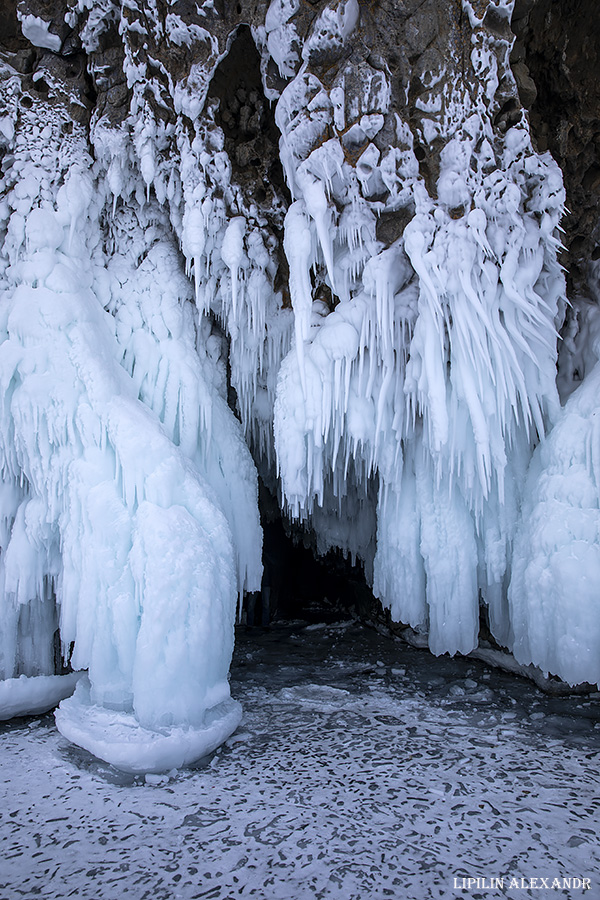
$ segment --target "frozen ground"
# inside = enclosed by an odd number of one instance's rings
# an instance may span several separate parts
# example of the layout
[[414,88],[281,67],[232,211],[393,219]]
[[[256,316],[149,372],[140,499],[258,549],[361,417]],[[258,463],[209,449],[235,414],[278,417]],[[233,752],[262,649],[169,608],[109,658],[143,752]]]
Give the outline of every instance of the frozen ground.
[[[486,897],[600,897],[600,861],[596,834],[600,802],[600,731],[598,698],[547,699],[534,687],[467,660],[436,659],[353,624],[304,627],[298,623],[255,632],[239,631],[231,690],[244,706],[244,722],[228,744],[197,768],[145,781],[124,776],[68,744],[55,729],[52,715],[18,720],[0,727],[1,813],[0,897],[4,900],[38,897],[87,900],[227,898],[376,900],[387,897],[409,900],[455,896]],[[509,888],[508,878],[591,878],[591,891]],[[504,890],[454,888],[468,877],[505,878]]]

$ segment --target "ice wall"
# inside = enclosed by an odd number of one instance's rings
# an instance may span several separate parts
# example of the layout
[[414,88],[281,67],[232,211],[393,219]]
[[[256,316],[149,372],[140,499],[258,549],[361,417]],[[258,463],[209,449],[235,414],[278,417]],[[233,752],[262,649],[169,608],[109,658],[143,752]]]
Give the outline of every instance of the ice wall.
[[[105,187],[106,173],[89,158],[86,129],[74,127],[60,106],[46,113],[24,106],[4,166],[2,305],[0,356],[0,451],[3,503],[1,568],[2,638],[0,659],[3,677],[52,675],[58,656],[88,673],[56,715],[64,735],[122,768],[152,772],[184,764],[213,749],[239,724],[240,708],[229,696],[228,676],[238,595],[260,586],[261,568],[256,473],[239,425],[227,406],[221,341],[192,303],[193,293],[167,219],[155,201],[127,202],[128,194],[116,208]],[[132,171],[130,191],[135,197],[137,175]]]

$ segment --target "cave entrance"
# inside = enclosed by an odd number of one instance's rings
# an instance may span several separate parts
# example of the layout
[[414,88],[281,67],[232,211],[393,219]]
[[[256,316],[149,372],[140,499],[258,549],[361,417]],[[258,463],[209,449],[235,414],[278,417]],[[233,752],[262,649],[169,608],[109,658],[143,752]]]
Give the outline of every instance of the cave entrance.
[[262,590],[245,596],[242,619],[246,625],[268,627],[271,622],[301,620],[310,624],[335,622],[351,618],[374,619],[380,606],[368,586],[362,566],[358,563],[354,564],[338,550],[332,550],[322,556],[317,554],[309,532],[284,520],[275,501],[261,484],[259,504],[263,529],[263,562],[264,568]]

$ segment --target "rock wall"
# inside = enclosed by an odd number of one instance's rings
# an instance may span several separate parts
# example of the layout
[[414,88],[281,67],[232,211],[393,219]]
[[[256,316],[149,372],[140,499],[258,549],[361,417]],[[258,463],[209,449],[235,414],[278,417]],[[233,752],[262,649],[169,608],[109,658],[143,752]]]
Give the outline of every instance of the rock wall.
[[[560,4],[546,0],[516,0],[510,22],[490,7],[482,25],[500,41],[511,42],[510,61],[517,88],[508,78],[498,89],[496,112],[499,126],[518,117],[520,105],[527,110],[537,149],[550,151],[563,170],[569,212],[564,221],[568,281],[579,284],[587,260],[595,258],[600,240],[597,208],[600,183],[598,52],[600,27],[592,0],[572,0]],[[192,67],[209,60],[208,43],[172,42],[145,34],[148,12],[132,4],[120,10],[116,3],[96,3],[86,20],[86,4],[63,4],[8,0],[0,11],[3,57],[21,77],[24,106],[30,94],[51,104],[62,91],[70,98],[70,113],[74,121],[89,122],[91,111],[119,125],[129,114],[132,93],[124,71],[126,52],[118,31],[122,15],[135,64],[148,67],[149,77],[144,99],[159,118],[175,120],[167,86],[188,75]],[[422,109],[430,93],[428,84],[450,56],[463,72],[469,69],[470,26],[461,0],[440,3],[411,0],[404,2],[360,3],[360,28],[340,54],[333,43],[312,53],[307,65],[326,85],[333,84],[340,69],[349,62],[356,77],[362,67],[390,72],[391,109],[409,119],[417,140],[415,151],[428,186],[434,193],[440,147],[422,140]],[[221,56],[242,23],[254,29],[262,28],[269,3],[216,3],[197,13],[195,4],[177,3],[177,15],[185,21],[207,29],[216,40],[215,57]],[[298,3],[292,25],[299,49],[325,2]],[[36,47],[24,35],[17,14],[41,19],[58,41],[51,47]],[[265,90],[278,94],[287,83],[273,57],[267,56],[263,68]],[[402,215],[380,219],[378,236],[388,241],[402,232]],[[389,127],[378,134],[376,144],[381,149],[389,146]],[[156,17],[164,22],[171,7],[156,3]],[[247,68],[247,48],[241,47],[237,65]],[[272,184],[278,177],[264,179],[265,172],[250,175]],[[236,75],[225,71],[226,81]]]
[[[562,168],[569,213],[563,219],[565,252],[563,260],[571,296],[581,289],[586,281],[589,260],[598,260],[600,238],[598,204],[600,188],[600,83],[597,75],[600,62],[600,25],[595,4],[584,0],[556,3],[545,0],[516,2],[511,26],[516,36],[511,55],[512,70],[520,76],[519,91],[528,108],[533,136],[539,151],[549,150]],[[532,78],[536,93],[527,87],[528,80]]]

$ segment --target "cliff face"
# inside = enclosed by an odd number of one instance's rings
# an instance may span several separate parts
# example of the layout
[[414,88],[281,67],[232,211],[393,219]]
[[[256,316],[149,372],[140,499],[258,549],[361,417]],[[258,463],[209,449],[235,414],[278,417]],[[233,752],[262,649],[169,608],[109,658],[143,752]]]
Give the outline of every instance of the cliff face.
[[[118,125],[128,117],[132,95],[124,70],[127,57],[148,68],[145,100],[158,118],[176,120],[168,85],[188,77],[193,66],[205,66],[211,79],[216,60],[224,55],[241,25],[262,30],[269,3],[177,4],[176,12],[160,1],[150,10],[134,3],[121,10],[117,4],[31,3],[5,2],[2,11],[2,46],[11,64],[23,77],[23,87],[51,102],[58,83],[49,95],[41,72],[50,66],[57,82],[78,98],[70,112],[74,120],[90,122],[80,105]],[[576,237],[575,260],[587,260],[597,247],[595,200],[597,195],[599,90],[597,76],[598,23],[590,0],[557,4],[546,0],[517,0],[509,16],[501,13],[501,4],[472,5],[475,14],[487,11],[481,24],[496,40],[509,42],[511,67],[515,82],[506,77],[498,92],[496,114],[505,105],[527,109],[538,151],[549,149],[562,168],[572,218],[565,219],[567,249]],[[427,92],[427,82],[452,59],[452,68],[476,82],[478,76],[470,69],[470,20],[461,2],[359,3],[360,22],[350,41],[337,48],[331,41],[311,54],[307,67],[329,87],[348,63],[356,75],[365,67],[390,73],[391,107],[409,121],[417,133],[422,113],[417,102]],[[288,6],[294,11],[289,42],[297,54],[325,4],[309,1]],[[254,83],[259,93],[281,94],[292,70],[282,71],[272,56],[266,54],[263,67],[264,86]],[[48,24],[48,33],[61,41],[36,39],[53,47],[51,54],[24,38],[17,14],[21,17],[33,16]],[[254,43],[233,48],[239,78],[256,66]],[[188,27],[185,41],[160,31],[170,13]],[[421,160],[424,177],[436,170],[435,149]],[[216,42],[210,52],[207,44],[193,28],[205,28]],[[227,81],[239,79],[229,71]],[[386,133],[377,142],[385,145]],[[118,32],[126,29],[126,41]]]
[[[421,174],[434,194],[442,141],[424,140],[423,121],[433,116],[422,108],[431,98],[433,80],[440,90],[460,78],[474,88],[480,76],[473,70],[471,58],[471,27],[467,6],[481,16],[481,24],[502,59],[508,46],[512,72],[501,78],[490,109],[500,130],[527,110],[537,151],[550,151],[563,171],[569,213],[564,220],[567,276],[579,286],[588,260],[595,259],[598,244],[599,134],[600,89],[597,80],[599,26],[591,0],[572,0],[558,5],[547,0],[517,0],[505,15],[501,4],[409,2],[359,4],[359,24],[348,41],[325,40],[306,54],[307,69],[329,90],[344,76],[345,85],[381,70],[389,75],[390,100],[386,124],[374,138],[377,149],[386,150],[395,143],[393,117],[396,112],[411,125]],[[205,70],[197,101],[202,107],[206,82],[214,81],[209,96],[220,98],[220,92],[243,89],[247,79],[263,110],[280,94],[300,64],[300,51],[326,3],[312,2],[280,5],[294,12],[289,21],[270,32],[273,47],[284,33],[290,59],[277,61],[269,52],[264,23],[270,3],[178,3],[176,11],[160,1],[150,9],[133,3],[122,9],[115,3],[83,4],[30,2],[7,2],[1,12],[3,58],[20,76],[23,107],[31,100],[55,103],[62,95],[73,121],[86,123],[104,117],[116,128],[129,118],[134,92],[125,71],[129,61],[144,70],[142,98],[159,121],[176,123],[171,86],[188,78],[193,67]],[[253,145],[264,165],[236,172],[255,195],[280,183],[277,173],[268,171],[265,160],[278,162],[278,134],[271,130],[267,147]],[[378,237],[389,242],[401,233],[403,218],[381,218]],[[238,120],[220,123],[230,141],[239,144],[248,133]],[[31,25],[32,41],[24,37],[20,21],[27,17],[47,23],[38,33]],[[171,34],[163,29],[169,15],[173,24]],[[317,140],[332,131],[329,122]],[[228,64],[215,70],[225,56]],[[39,37],[47,25],[48,38]]]
[[[3,172],[2,466],[5,477],[3,601],[8,607],[2,661],[4,675],[50,673],[56,640],[75,666],[89,670],[89,684],[61,713],[64,732],[83,742],[90,707],[117,708],[146,730],[191,723],[202,731],[206,713],[225,701],[235,594],[261,584],[256,468],[288,516],[306,525],[319,552],[335,547],[362,561],[375,593],[396,619],[426,631],[433,652],[469,652],[478,642],[480,604],[498,643],[570,681],[598,680],[600,650],[592,585],[597,583],[598,482],[593,425],[597,357],[598,109],[592,5],[509,0],[191,2],[88,0],[60,4],[28,0],[3,9],[0,114]],[[563,328],[559,381],[565,408],[557,393],[557,332]],[[587,598],[574,612],[570,599],[579,592]],[[567,285],[574,303],[565,317]]]
[[584,287],[589,261],[598,259],[599,228],[598,199],[600,184],[600,85],[597,78],[600,34],[600,23],[592,5],[584,2],[553,3],[549,2],[516,3],[512,24],[516,39],[511,55],[514,70],[526,64],[537,91],[530,105],[530,121],[535,142],[540,151],[549,150],[560,165],[563,175],[569,213],[563,221],[565,252],[564,260],[571,296]]

